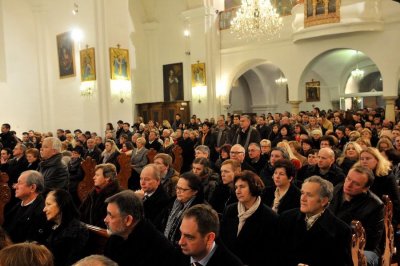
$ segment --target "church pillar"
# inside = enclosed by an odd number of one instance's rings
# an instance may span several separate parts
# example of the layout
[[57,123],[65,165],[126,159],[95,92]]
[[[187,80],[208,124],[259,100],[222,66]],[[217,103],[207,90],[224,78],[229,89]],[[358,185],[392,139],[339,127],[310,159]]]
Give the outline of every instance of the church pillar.
[[395,121],[395,102],[398,97],[399,96],[385,96],[382,98],[384,98],[386,103],[385,110],[385,119],[387,119],[391,121]]
[[302,101],[289,101],[289,102],[291,105],[291,113],[294,114],[298,114],[300,110],[299,107],[299,106]]

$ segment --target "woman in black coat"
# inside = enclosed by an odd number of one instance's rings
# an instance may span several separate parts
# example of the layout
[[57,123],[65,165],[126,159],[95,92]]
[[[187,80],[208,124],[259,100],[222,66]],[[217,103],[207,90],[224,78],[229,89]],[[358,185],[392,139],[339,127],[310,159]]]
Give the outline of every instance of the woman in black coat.
[[54,257],[54,265],[57,266],[71,265],[75,262],[85,256],[84,251],[89,235],[88,231],[84,225],[79,220],[79,213],[73,202],[71,195],[65,190],[58,189],[49,192],[46,197],[44,210],[47,220],[52,222],[54,224],[51,232],[46,244],[47,248],[51,251]]
[[40,159],[39,161],[40,154],[39,150],[35,148],[31,148],[27,150],[26,149],[25,155],[28,162],[28,165],[26,170],[37,170],[39,165]]
[[277,225],[278,215],[261,202],[261,194],[264,186],[259,176],[252,172],[245,170],[234,178],[236,196],[238,199],[238,203],[231,204],[226,209],[222,218],[220,230],[221,239],[230,250],[242,260],[244,264],[251,266],[271,265],[275,265],[276,261],[275,254],[275,242],[274,233]]
[[266,205],[270,207],[278,214],[288,210],[300,207],[300,200],[301,192],[293,183],[295,175],[295,168],[291,161],[286,159],[282,159],[275,163],[275,168],[273,176],[275,187],[267,188],[264,194],[263,200]]

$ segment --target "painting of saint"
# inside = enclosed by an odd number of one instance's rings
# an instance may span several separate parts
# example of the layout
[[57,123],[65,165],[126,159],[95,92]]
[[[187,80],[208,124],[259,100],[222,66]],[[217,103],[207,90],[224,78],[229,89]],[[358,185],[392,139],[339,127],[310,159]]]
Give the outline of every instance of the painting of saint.
[[163,67],[164,91],[164,101],[168,102],[172,101],[183,100],[183,64],[181,63],[177,63],[173,64],[165,65]]
[[59,65],[59,74],[60,78],[63,78],[75,76],[75,68],[74,63],[75,65],[74,52],[74,45],[73,41],[71,37],[71,32],[65,32],[67,33],[63,33],[56,36],[57,42],[58,59]]
[[110,65],[111,79],[114,80],[130,80],[130,76],[129,57],[129,53],[127,49],[114,48],[110,48]]
[[201,86],[206,86],[206,76],[205,67],[205,63],[198,63],[196,64],[192,64],[192,87]]
[[95,56],[95,52],[94,48],[86,48],[88,49],[81,50],[80,53],[81,76],[81,81],[91,81],[96,80]]

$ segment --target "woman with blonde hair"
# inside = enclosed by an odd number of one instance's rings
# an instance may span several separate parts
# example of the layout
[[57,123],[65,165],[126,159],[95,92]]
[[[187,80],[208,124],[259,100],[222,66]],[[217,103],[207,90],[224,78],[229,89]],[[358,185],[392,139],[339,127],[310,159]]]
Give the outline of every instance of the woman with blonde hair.
[[377,146],[377,148],[382,154],[387,150],[394,148],[393,144],[388,138],[384,137],[382,137],[378,142],[376,148]]
[[395,176],[391,172],[391,163],[380,153],[378,149],[372,147],[368,147],[368,148],[360,152],[360,161],[354,165],[360,165],[368,168],[374,173],[375,179],[373,183],[370,187],[370,190],[375,193],[381,200],[383,195],[388,195],[391,200],[393,204],[393,218],[392,222],[396,227],[399,221],[400,215],[400,200],[399,189],[396,182]]
[[359,159],[360,154],[362,150],[362,148],[358,143],[351,141],[346,144],[340,157],[336,161],[339,167],[342,168],[343,172],[347,175],[347,174],[351,168]]
[[100,162],[104,164],[105,163],[110,163],[114,164],[117,168],[117,172],[119,170],[119,166],[118,161],[117,159],[120,154],[119,150],[117,146],[113,140],[109,139],[108,138],[105,142],[105,148],[101,155],[101,157]]

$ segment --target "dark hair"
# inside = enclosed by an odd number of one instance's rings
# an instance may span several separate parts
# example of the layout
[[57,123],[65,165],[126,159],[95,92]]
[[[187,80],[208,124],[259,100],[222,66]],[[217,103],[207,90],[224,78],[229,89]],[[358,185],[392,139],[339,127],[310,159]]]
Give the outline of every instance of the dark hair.
[[29,266],[33,265],[48,266],[53,266],[53,255],[45,246],[34,243],[20,243],[12,245],[6,247],[0,251],[0,264],[3,266],[12,266],[16,265],[21,266]]
[[129,150],[133,150],[134,147],[132,142],[130,141],[128,141],[124,143],[127,149]]
[[178,177],[185,179],[188,182],[188,186],[193,190],[195,191],[202,192],[203,188],[201,181],[201,179],[197,176],[191,172],[187,172],[182,174]]
[[2,126],[8,129],[12,128],[11,127],[10,124],[6,123],[2,124]]
[[332,136],[328,135],[325,135],[320,138],[320,143],[323,141],[328,141],[330,146],[333,147],[335,144],[335,142]]
[[77,153],[81,156],[85,155],[84,154],[84,148],[81,146],[76,146],[71,150]]
[[212,126],[210,122],[206,121],[204,122],[203,122],[202,126],[204,126],[204,125],[211,129]]
[[213,232],[218,236],[219,232],[219,222],[218,213],[208,205],[204,204],[199,204],[191,207],[184,212],[182,217],[185,218],[189,218],[193,217],[196,220],[197,224],[198,232],[202,235],[200,236],[204,236],[208,233]]
[[107,124],[110,130],[114,130],[113,124],[109,122],[109,123],[106,124],[106,126]]
[[210,165],[209,160],[205,158],[201,157],[197,158],[194,159],[192,164],[200,164],[204,166],[204,168],[208,168]]
[[117,172],[116,167],[115,165],[110,163],[105,163],[107,164],[102,164],[96,165],[94,170],[97,171],[98,169],[102,169],[104,178],[109,178],[111,182],[112,181],[116,181],[117,180],[116,175],[117,177]]
[[230,144],[225,144],[221,146],[220,151],[220,155],[222,152],[226,152],[228,155],[229,156],[230,151],[232,147],[232,145]]
[[270,154],[272,154],[272,151],[277,151],[281,152],[283,158],[285,159],[289,159],[289,155],[286,149],[281,147],[273,147],[271,150]]
[[301,142],[301,144],[305,143],[311,146],[312,148],[313,146],[313,141],[309,138],[307,139],[303,139]]
[[117,205],[121,216],[124,216],[131,215],[135,220],[139,221],[144,219],[144,212],[142,200],[131,190],[124,190],[112,196],[108,197],[104,202],[108,204],[113,203]]
[[32,154],[35,158],[39,158],[40,154],[40,151],[38,149],[34,148],[30,148],[25,151],[25,155],[30,154]]
[[253,172],[248,170],[244,170],[239,174],[234,177],[234,185],[239,179],[246,182],[247,182],[252,196],[259,196],[261,195],[263,191],[265,186],[263,182],[259,176]]
[[305,154],[306,158],[307,157],[311,154],[316,154],[317,153],[318,154],[319,153],[319,149],[312,149],[308,150]]
[[399,163],[400,161],[400,151],[397,150],[393,148],[389,149],[384,151],[389,161],[391,161],[393,165],[395,165]]
[[60,210],[61,218],[61,226],[66,225],[71,221],[74,219],[79,219],[79,212],[73,201],[72,197],[68,191],[61,189],[56,189],[49,192],[48,195],[53,195],[58,206]]
[[368,180],[366,184],[365,183],[365,187],[371,187],[374,182],[375,178],[374,173],[370,169],[359,165],[355,165],[348,171],[350,172],[352,170],[360,174],[365,174],[367,176]]
[[278,168],[284,168],[287,176],[289,180],[290,178],[294,179],[296,175],[296,170],[294,166],[290,160],[286,159],[282,159],[275,162],[274,166],[275,170]]
[[8,155],[12,154],[12,150],[9,148],[2,148],[2,150],[4,150],[7,152],[7,156]]

